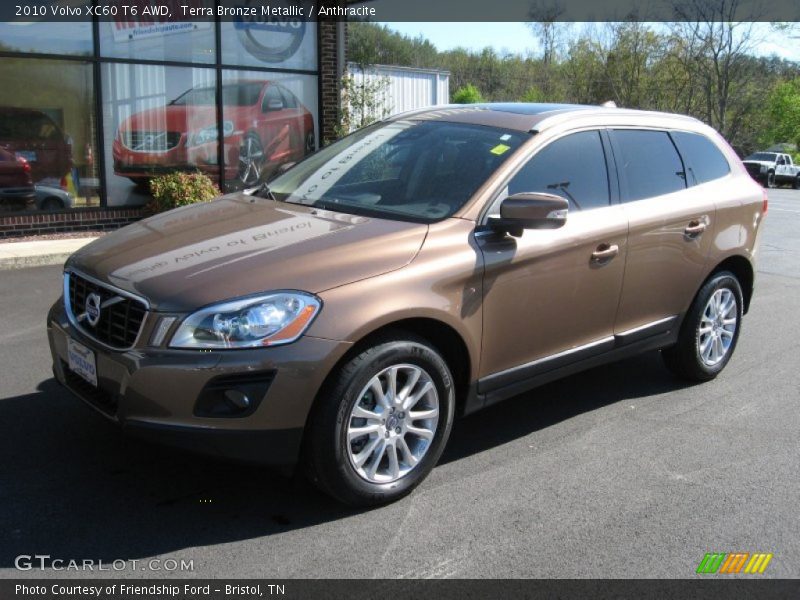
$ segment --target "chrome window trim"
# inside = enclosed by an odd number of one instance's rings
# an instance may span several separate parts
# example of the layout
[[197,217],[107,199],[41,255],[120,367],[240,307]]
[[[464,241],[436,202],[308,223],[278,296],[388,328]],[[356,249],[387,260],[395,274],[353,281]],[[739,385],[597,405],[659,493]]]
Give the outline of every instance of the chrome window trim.
[[[150,304],[145,298],[118,288],[114,286],[87,275],[77,269],[69,268],[64,270],[63,283],[63,299],[65,308],[65,312],[71,325],[83,335],[90,339],[97,344],[107,349],[120,352],[130,350],[136,347],[141,337],[150,314]],[[131,346],[125,347],[112,346],[98,339],[79,324],[72,308],[70,299],[69,288],[70,276],[74,274],[98,286],[106,289],[118,295],[140,303],[145,307],[145,313],[135,339]]]

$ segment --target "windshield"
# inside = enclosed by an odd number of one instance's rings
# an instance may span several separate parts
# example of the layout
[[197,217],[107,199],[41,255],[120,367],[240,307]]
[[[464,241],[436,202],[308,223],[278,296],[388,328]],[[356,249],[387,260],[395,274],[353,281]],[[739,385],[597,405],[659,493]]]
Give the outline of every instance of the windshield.
[[[259,82],[239,84],[223,84],[223,88],[222,93],[224,106],[250,106],[256,104],[264,84]],[[192,106],[214,106],[216,103],[216,87],[192,88],[171,102],[172,105],[181,106],[187,105]]]
[[770,162],[774,162],[776,159],[776,154],[774,153],[761,152],[757,152],[745,158],[744,160],[761,161]]
[[529,134],[484,126],[436,121],[418,121],[404,120],[367,127],[318,152],[271,182],[270,189],[276,199],[349,213],[422,222],[432,222],[451,216],[460,209],[486,180],[527,138]]

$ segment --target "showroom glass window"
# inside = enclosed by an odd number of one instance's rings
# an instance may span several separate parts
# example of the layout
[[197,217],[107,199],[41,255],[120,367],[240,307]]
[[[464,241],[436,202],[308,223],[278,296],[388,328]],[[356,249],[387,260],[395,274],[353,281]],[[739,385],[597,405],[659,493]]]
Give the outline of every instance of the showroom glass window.
[[227,192],[254,186],[269,179],[282,165],[300,160],[316,149],[317,131],[317,81],[315,76],[293,73],[225,70],[223,74],[222,87],[223,91],[224,171],[224,187]]
[[559,195],[569,201],[569,210],[586,210],[608,206],[610,197],[608,175],[603,145],[598,131],[585,131],[567,135],[549,144],[535,155],[511,180],[508,185],[508,195],[525,192],[541,192]]
[[128,64],[104,64],[102,69],[104,138],[108,206],[143,205],[149,200],[149,182],[152,177],[175,171],[200,171],[218,178],[217,123],[214,96],[216,78],[214,69],[207,69]]
[[[4,212],[23,210],[52,210],[99,206],[100,179],[97,168],[96,129],[98,125],[94,109],[93,71],[91,63],[72,60],[35,59],[21,56],[1,58],[0,63],[0,146],[29,171],[35,195],[34,203],[17,201],[9,191],[10,187],[19,187],[19,180],[14,178],[0,178],[0,210]],[[5,171],[18,165],[6,165]]]
[[[29,180],[29,187],[54,185],[55,194],[66,197],[64,208],[145,206],[150,200],[149,183],[154,176],[175,171],[205,172],[224,190],[242,189],[247,182],[262,183],[281,165],[301,158],[318,144],[318,72],[316,23],[289,21],[176,21],[161,24],[157,18],[141,16],[138,20],[98,20],[95,31],[92,22],[58,23],[50,22],[0,23],[0,100],[6,122],[23,118],[36,139],[16,139],[12,163],[3,155],[4,170],[15,171],[3,185]],[[0,197],[0,211],[41,210],[40,204],[6,202],[8,193]],[[216,7],[216,0],[188,0],[177,4],[195,7]],[[11,116],[11,109],[26,109],[24,117]],[[43,0],[42,5],[58,4],[57,0]],[[21,172],[27,167],[34,178]]]
[[679,191],[686,188],[686,177],[682,161],[668,133],[663,131],[645,130],[623,130],[612,130],[616,160],[618,168],[626,185],[625,201],[634,201]]

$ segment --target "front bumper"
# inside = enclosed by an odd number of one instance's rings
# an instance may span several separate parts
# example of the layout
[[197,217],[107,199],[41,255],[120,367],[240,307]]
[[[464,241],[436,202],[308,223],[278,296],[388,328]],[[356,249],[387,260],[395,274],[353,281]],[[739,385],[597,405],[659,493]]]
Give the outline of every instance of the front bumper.
[[[328,373],[349,347],[349,343],[304,336],[292,344],[261,349],[217,351],[195,351],[161,348],[137,347],[127,351],[113,351],[93,341],[68,322],[62,301],[58,301],[47,316],[48,336],[56,379],[98,412],[134,435],[206,454],[261,464],[288,466],[297,461],[307,416],[319,389]],[[208,398],[208,391],[221,381],[231,388],[237,388],[237,381],[249,382],[255,377],[260,383],[261,396],[254,399],[254,408],[237,416],[204,416],[198,409],[200,398]],[[67,338],[72,338],[95,352],[98,384],[96,389],[68,369]],[[147,340],[148,320],[144,324],[142,339]]]

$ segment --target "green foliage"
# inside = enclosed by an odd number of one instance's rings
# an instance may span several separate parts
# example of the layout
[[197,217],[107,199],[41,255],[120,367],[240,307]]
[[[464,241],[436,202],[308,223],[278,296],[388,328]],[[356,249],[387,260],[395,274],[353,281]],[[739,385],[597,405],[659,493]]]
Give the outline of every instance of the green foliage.
[[531,86],[523,95],[521,99],[523,102],[538,103],[545,102],[546,100],[544,93],[539,88],[535,86]]
[[345,73],[340,83],[341,105],[340,119],[336,127],[336,137],[341,137],[386,117],[391,113],[391,108],[385,101],[390,79],[386,77],[365,77],[357,79],[351,74]]
[[473,84],[467,84],[467,85],[455,91],[452,97],[452,102],[456,104],[471,104],[485,102],[479,90]]
[[161,212],[181,206],[202,202],[207,202],[220,195],[220,189],[209,176],[200,172],[189,173],[185,172],[173,172],[153,178],[150,183],[150,188],[153,199],[147,207],[153,212]]
[[767,144],[785,142],[792,143],[800,146],[800,76],[793,79],[780,82],[774,85],[766,100],[766,112],[769,118],[768,126],[762,137],[762,143]]

